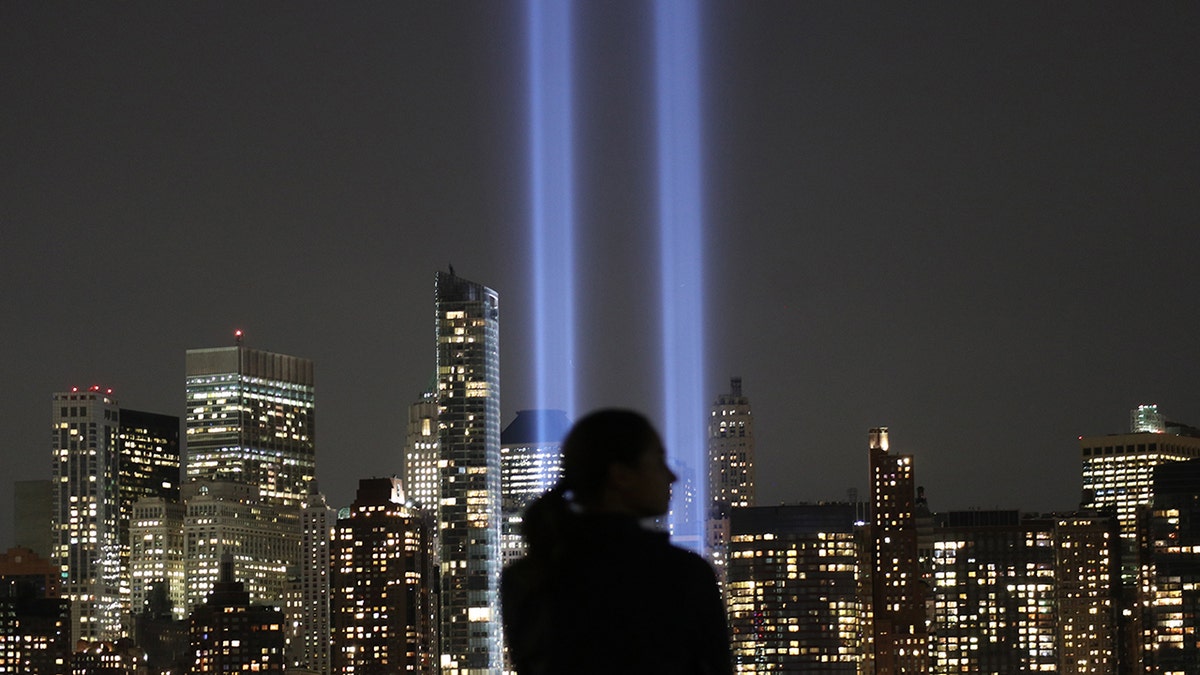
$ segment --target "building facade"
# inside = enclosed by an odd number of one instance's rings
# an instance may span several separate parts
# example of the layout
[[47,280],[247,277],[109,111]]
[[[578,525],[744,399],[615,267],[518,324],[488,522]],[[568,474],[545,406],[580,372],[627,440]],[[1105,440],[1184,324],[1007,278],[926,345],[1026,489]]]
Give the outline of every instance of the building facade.
[[50,560],[41,557],[29,548],[14,548],[0,554],[0,673],[20,673],[24,675],[60,675],[67,671],[72,647],[70,602],[60,597],[60,571]]
[[332,631],[330,598],[332,571],[331,563],[333,536],[336,519],[334,510],[329,507],[323,494],[319,493],[314,485],[301,513],[301,562],[296,574],[297,591],[289,608],[289,624],[291,631],[292,666],[324,675],[331,673],[331,657],[330,638]]
[[926,673],[928,668],[925,592],[919,560],[916,518],[916,489],[912,456],[889,451],[888,428],[880,427],[869,431],[869,461],[871,476],[870,565],[873,663],[876,675],[898,675],[904,673]]
[[186,358],[187,444],[185,471],[187,481],[203,479],[231,481],[256,486],[263,501],[299,508],[307,496],[309,483],[315,478],[315,405],[313,361],[307,359],[248,348],[240,343],[232,347],[187,350]]
[[737,672],[793,672],[852,675],[861,671],[863,631],[860,596],[860,538],[856,531],[856,509],[850,504],[738,507],[731,510],[728,576],[726,586],[732,649]]
[[429,520],[418,510],[406,505],[400,480],[394,478],[362,479],[348,517],[338,520],[334,537],[331,591],[332,629],[332,672],[342,675],[379,675],[408,672],[436,675],[437,667],[435,624],[433,620],[434,589],[433,566],[428,544]]
[[184,620],[187,615],[185,568],[184,509],[181,503],[158,497],[140,499],[133,507],[130,524],[130,552],[131,608],[135,616],[146,610],[148,600],[156,587],[170,605],[175,620]]
[[754,465],[754,423],[749,401],[742,393],[742,381],[740,377],[731,378],[730,393],[718,396],[711,409],[707,432],[707,479],[706,540],[705,545],[708,556],[720,580],[724,583],[729,536],[729,517],[732,509],[755,506]]
[[440,491],[437,517],[440,534],[440,668],[444,675],[493,673],[502,666],[502,650],[499,607],[500,535],[499,303],[496,291],[457,276],[452,272],[437,272],[435,287]]
[[562,475],[562,442],[571,425],[564,410],[524,410],[517,412],[516,418],[501,432],[502,550],[502,563],[506,565],[524,555],[526,550],[521,531],[522,513],[527,506],[557,483]]

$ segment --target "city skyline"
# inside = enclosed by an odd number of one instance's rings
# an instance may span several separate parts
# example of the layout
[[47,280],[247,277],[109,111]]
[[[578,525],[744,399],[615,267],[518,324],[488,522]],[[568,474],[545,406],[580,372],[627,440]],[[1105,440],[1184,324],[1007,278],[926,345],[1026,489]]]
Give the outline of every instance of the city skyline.
[[[1184,423],[1198,421],[1188,252],[1197,239],[1196,144],[1197,8],[1015,4],[985,8],[859,6],[846,8],[704,3],[708,254],[708,397],[737,374],[755,405],[760,503],[841,498],[868,483],[862,431],[889,425],[896,445],[915,457],[932,508],[1070,509],[1079,499],[1077,436],[1124,432],[1127,411],[1148,402]],[[521,5],[449,3],[426,7],[143,7],[61,8],[15,3],[0,8],[5,48],[2,213],[5,221],[0,310],[14,328],[3,337],[4,461],[14,481],[47,478],[46,412],[52,392],[96,384],[113,387],[124,406],[181,417],[184,350],[232,344],[232,329],[245,328],[249,346],[313,359],[318,372],[317,476],[332,505],[348,504],[358,478],[401,472],[406,405],[420,397],[433,374],[433,339],[427,328],[431,272],[448,264],[504,295],[502,425],[537,402],[531,389],[531,316],[527,242]],[[579,355],[580,410],[616,404],[644,409],[659,422],[656,309],[644,300],[654,278],[649,19],[636,5],[577,8],[579,176],[586,336]],[[0,484],[0,543],[11,539],[12,483]]]

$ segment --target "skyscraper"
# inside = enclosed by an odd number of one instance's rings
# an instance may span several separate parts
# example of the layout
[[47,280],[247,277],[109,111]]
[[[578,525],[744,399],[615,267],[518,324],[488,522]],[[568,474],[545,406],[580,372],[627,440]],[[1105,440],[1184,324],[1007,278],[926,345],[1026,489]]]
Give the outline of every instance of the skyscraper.
[[136,616],[146,610],[148,600],[156,590],[169,602],[172,616],[176,620],[184,620],[187,615],[185,572],[184,510],[180,502],[157,497],[141,499],[134,504],[130,527],[131,611]]
[[72,643],[79,640],[114,640],[122,636],[120,584],[121,558],[119,529],[120,511],[117,480],[119,471],[119,407],[111,394],[94,387],[89,390],[53,394],[54,492],[52,524],[55,537],[52,561],[61,568],[63,574],[62,595],[72,603]]
[[1200,458],[1189,461],[1155,467],[1153,506],[1145,510],[1144,563],[1141,569],[1141,602],[1137,603],[1144,616],[1140,617],[1143,628],[1142,663],[1150,673],[1194,673],[1200,663]]
[[898,675],[902,673],[925,673],[927,667],[925,601],[918,555],[915,503],[916,499],[912,456],[889,452],[888,428],[880,427],[869,431],[869,459],[871,475],[871,570],[874,663],[876,675]]
[[341,674],[360,674],[412,672],[433,675],[437,672],[432,606],[434,602],[432,566],[428,544],[429,521],[422,511],[406,506],[400,480],[394,478],[362,479],[348,517],[338,520],[334,538],[331,591],[333,672]]
[[500,526],[499,312],[497,292],[457,276],[451,272],[437,272],[435,285],[440,491],[439,511],[441,584],[440,663],[443,675],[492,673],[501,666],[502,653],[499,617]]
[[188,350],[186,355],[187,451],[185,470],[187,480],[207,479],[235,481],[259,488],[261,498],[276,504],[299,507],[307,496],[309,483],[315,478],[314,409],[314,363],[307,359],[252,349],[241,344],[239,332],[238,344],[231,347]]
[[556,484],[561,477],[561,455],[562,441],[569,429],[570,423],[565,412],[560,410],[525,410],[517,412],[517,416],[501,433],[502,543],[502,561],[505,565],[525,554],[525,546],[520,530],[523,510],[538,497]]
[[409,405],[404,459],[406,496],[410,502],[419,507],[436,512],[440,493],[438,403],[436,392],[431,387],[420,399]]
[[112,392],[93,385],[89,390],[54,393],[52,409],[52,443],[53,455],[51,511],[52,545],[51,557],[64,574],[63,596],[72,602],[74,640],[114,640],[127,634],[130,608],[129,527],[134,502],[145,496],[179,500],[178,418],[120,408]]
[[732,509],[754,506],[755,499],[754,478],[754,424],[749,401],[742,393],[742,381],[740,377],[732,377],[730,393],[718,396],[711,409],[708,427],[708,508],[706,512],[706,550],[719,578],[724,582],[729,536],[729,517]]

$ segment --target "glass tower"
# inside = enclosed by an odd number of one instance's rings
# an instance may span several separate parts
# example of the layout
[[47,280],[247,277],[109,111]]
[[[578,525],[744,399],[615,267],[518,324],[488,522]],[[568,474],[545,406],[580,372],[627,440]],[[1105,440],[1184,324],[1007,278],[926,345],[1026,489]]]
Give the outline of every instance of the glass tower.
[[555,485],[561,477],[562,442],[571,425],[566,414],[563,410],[521,410],[501,434],[502,543],[503,555],[502,561],[504,565],[525,555],[525,544],[520,532],[522,513],[535,499]]
[[498,587],[500,566],[500,455],[498,293],[484,286],[456,276],[452,271],[437,273],[435,284],[440,491],[438,514],[441,580],[440,663],[442,675],[497,673],[502,661]]

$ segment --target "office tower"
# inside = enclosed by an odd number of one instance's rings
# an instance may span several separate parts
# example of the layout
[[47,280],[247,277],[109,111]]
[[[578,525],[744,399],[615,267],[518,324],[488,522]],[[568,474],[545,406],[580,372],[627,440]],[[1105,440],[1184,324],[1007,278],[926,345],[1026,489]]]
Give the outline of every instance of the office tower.
[[435,289],[440,483],[441,495],[439,505],[441,592],[440,646],[442,675],[493,672],[501,666],[501,636],[499,618],[500,524],[499,378],[498,295],[491,289],[456,276],[451,272],[437,272]]
[[1131,412],[1131,426],[1135,429],[1163,429],[1164,431],[1134,431],[1130,433],[1102,436],[1080,437],[1079,442],[1082,459],[1083,508],[1094,509],[1115,508],[1122,538],[1122,581],[1132,588],[1137,575],[1137,518],[1139,510],[1151,504],[1153,499],[1153,471],[1157,465],[1200,457],[1200,435],[1194,428],[1165,420],[1155,406],[1142,406]]
[[191,482],[200,479],[232,481],[257,486],[262,499],[275,504],[299,507],[307,496],[309,483],[315,478],[314,411],[314,363],[307,359],[252,349],[241,344],[239,332],[239,344],[231,347],[188,350],[186,356],[187,436],[186,479]]
[[142,498],[133,505],[130,527],[131,612],[136,616],[146,611],[148,600],[156,590],[170,606],[170,612],[175,620],[186,619],[184,508],[181,503],[160,497]]
[[186,600],[189,611],[195,608],[215,589],[221,573],[222,561],[228,556],[235,575],[245,581],[240,584],[256,603],[283,604],[288,583],[288,572],[300,563],[300,511],[294,507],[280,505],[262,499],[257,487],[243,483],[197,480],[184,485],[184,528]]
[[925,673],[927,668],[925,600],[918,555],[915,515],[915,488],[912,456],[889,452],[888,428],[880,427],[869,431],[869,460],[871,475],[871,548],[870,552],[873,626],[872,635],[873,659],[876,675],[898,675],[902,673]]
[[252,604],[250,594],[242,583],[234,581],[234,563],[227,557],[221,561],[219,579],[204,603],[194,610],[190,618],[190,649],[192,656],[192,674],[211,673],[283,673],[285,668],[284,659],[285,637],[283,613],[275,607]]
[[433,570],[428,545],[429,519],[419,510],[406,506],[400,480],[395,478],[361,479],[349,516],[338,521],[334,537],[331,603],[333,622],[333,673],[356,674],[413,672],[434,675],[438,670],[433,616]]
[[330,615],[331,547],[336,513],[327,504],[324,495],[319,492],[314,481],[301,514],[301,561],[296,575],[299,587],[294,606],[289,607],[289,623],[292,628],[291,643],[292,665],[323,675],[330,674],[330,650],[331,622]]
[[30,481],[15,481],[14,486],[13,512],[14,532],[14,546],[32,549],[39,557],[49,560],[54,549],[54,532],[51,526],[51,516],[54,506],[54,482],[47,480],[32,480]]
[[438,410],[437,393],[432,389],[425,392],[420,399],[409,406],[405,448],[405,483],[407,499],[415,505],[436,512],[440,492]]
[[711,409],[708,427],[708,494],[709,505],[706,511],[706,551],[720,579],[724,582],[729,532],[729,513],[734,508],[749,507],[755,504],[754,475],[754,441],[753,418],[749,401],[742,393],[742,381],[740,377],[732,377],[730,393],[718,396]]
[[59,675],[66,671],[71,651],[71,627],[70,602],[59,597],[59,570],[51,562],[27,548],[14,548],[0,554],[0,673],[21,673],[27,675]]
[[1194,673],[1200,669],[1200,538],[1200,459],[1157,466],[1153,473],[1154,494],[1152,507],[1146,509],[1143,534],[1144,561],[1140,581],[1143,639],[1141,662],[1149,673]]
[[855,505],[849,504],[732,508],[729,519],[730,533],[726,591],[734,661],[738,672],[799,672],[816,674],[859,673],[863,627],[860,623],[859,577],[860,539],[856,532]]
[[53,395],[53,496],[52,525],[54,536],[53,563],[61,569],[63,597],[71,602],[72,640],[114,640],[123,635],[121,584],[122,552],[119,491],[119,407],[110,392],[94,387],[86,391],[74,390]]
[[561,477],[562,441],[571,426],[566,413],[560,410],[519,410],[515,418],[501,433],[502,561],[504,565],[523,556],[526,551],[520,528],[523,510],[538,497],[555,485]]

